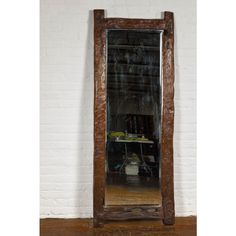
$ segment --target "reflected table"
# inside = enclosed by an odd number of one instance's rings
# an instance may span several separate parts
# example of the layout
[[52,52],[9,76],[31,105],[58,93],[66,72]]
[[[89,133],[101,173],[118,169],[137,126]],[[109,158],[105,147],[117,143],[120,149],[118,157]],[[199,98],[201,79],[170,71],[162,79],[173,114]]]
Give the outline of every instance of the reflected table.
[[143,144],[154,144],[154,141],[150,140],[113,140],[112,142],[120,143],[124,143],[125,151],[125,158],[119,170],[120,175],[122,173],[122,169],[125,167],[128,162],[128,158],[127,145],[129,143],[136,143],[140,144],[140,154],[142,163],[143,164],[139,165],[145,167],[149,171],[151,176],[153,176],[152,170],[148,164],[146,162],[144,158],[143,151]]

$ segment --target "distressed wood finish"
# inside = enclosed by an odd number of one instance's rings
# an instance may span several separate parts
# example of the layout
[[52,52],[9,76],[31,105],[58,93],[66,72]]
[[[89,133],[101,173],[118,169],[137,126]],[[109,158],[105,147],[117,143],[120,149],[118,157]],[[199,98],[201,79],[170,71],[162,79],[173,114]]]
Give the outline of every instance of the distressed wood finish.
[[[164,19],[136,19],[114,18],[104,18],[104,10],[94,10],[94,90],[94,178],[94,226],[102,226],[104,220],[148,219],[162,219],[164,224],[170,225],[174,224],[175,219],[174,206],[173,167],[173,140],[174,118],[174,26],[173,13],[169,12],[164,12]],[[106,29],[140,29],[163,30],[162,64],[163,80],[163,100],[162,123],[162,141],[161,139],[162,169],[161,175],[162,183],[161,189],[162,195],[162,206],[160,207],[150,205],[144,206],[105,206],[104,202],[105,192],[105,148],[106,106]]]
[[133,205],[131,206],[111,206],[104,208],[104,219],[107,220],[121,220],[140,219],[162,219],[163,217],[163,215],[162,208],[154,205],[142,205],[144,206],[136,205],[138,206]]
[[104,23],[104,27],[108,29],[149,29],[147,28],[163,30],[165,29],[165,21],[161,19],[135,19],[117,18],[105,18]]
[[173,173],[173,141],[174,119],[174,28],[173,13],[167,12],[166,14],[165,12],[166,29],[163,34],[163,52],[162,56],[163,60],[163,82],[163,90],[162,125],[162,130],[161,151],[162,165],[161,169],[162,173],[161,180],[162,203],[164,215],[163,222],[169,225],[174,224],[174,196]]
[[105,79],[105,68],[106,64],[105,57],[105,42],[104,17],[104,10],[98,10],[94,12],[94,79],[95,77],[94,84],[94,197],[94,222],[96,226],[101,226],[103,217],[104,206],[105,186],[105,128],[106,102]]

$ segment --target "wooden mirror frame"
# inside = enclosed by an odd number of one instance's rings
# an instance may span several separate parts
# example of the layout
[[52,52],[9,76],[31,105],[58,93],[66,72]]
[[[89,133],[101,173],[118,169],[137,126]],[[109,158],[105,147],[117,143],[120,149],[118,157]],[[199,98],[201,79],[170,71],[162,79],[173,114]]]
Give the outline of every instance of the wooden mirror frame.
[[[137,19],[115,18],[105,18],[104,14],[104,10],[94,10],[94,190],[93,194],[94,198],[93,204],[94,218],[94,226],[102,226],[104,221],[111,220],[142,219],[162,219],[164,224],[169,225],[174,224],[175,217],[174,204],[173,169],[173,140],[174,118],[174,21],[172,12],[164,12],[164,19]],[[162,206],[148,205],[109,206],[105,206],[105,183],[106,179],[105,170],[106,144],[105,142],[106,126],[106,39],[106,29],[139,29],[163,30],[162,47],[162,116],[161,153],[161,186]]]

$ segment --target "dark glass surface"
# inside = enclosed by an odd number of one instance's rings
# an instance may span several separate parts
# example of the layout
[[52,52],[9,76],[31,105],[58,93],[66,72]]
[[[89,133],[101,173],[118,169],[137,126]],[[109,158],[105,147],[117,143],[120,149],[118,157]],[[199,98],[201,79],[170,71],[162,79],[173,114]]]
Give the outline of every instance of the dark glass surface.
[[[161,32],[156,31],[118,30],[109,30],[107,33],[107,75],[106,79],[107,93],[107,116],[106,125],[107,133],[106,148],[107,152],[106,161],[106,173],[107,177],[106,192],[106,205],[147,204],[160,204],[160,189],[159,185],[160,177],[160,152],[159,148],[161,123],[161,85],[160,81],[161,49]],[[123,200],[119,198],[122,193]]]

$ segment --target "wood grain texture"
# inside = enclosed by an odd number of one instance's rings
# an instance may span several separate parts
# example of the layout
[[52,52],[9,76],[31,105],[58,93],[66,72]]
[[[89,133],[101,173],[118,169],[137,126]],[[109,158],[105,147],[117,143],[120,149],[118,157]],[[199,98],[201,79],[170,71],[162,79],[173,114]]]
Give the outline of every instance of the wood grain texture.
[[163,225],[161,221],[151,220],[142,220],[122,221],[110,222],[106,224],[101,228],[93,228],[93,221],[90,219],[40,219],[40,236],[145,236],[196,236],[196,217],[177,217],[176,222],[174,226],[167,226]]
[[165,12],[164,18],[166,23],[166,29],[163,34],[163,52],[162,56],[163,68],[163,96],[162,119],[162,124],[161,147],[162,176],[161,178],[162,203],[164,215],[163,222],[169,225],[174,224],[174,195],[173,172],[173,142],[174,120],[174,28],[173,13],[169,12]]
[[[164,19],[135,19],[113,18],[104,18],[104,10],[94,10],[94,90],[94,177],[94,226],[102,226],[104,219],[112,218],[112,220],[130,219],[148,218],[162,219],[165,224],[170,225],[174,224],[175,215],[174,208],[174,197],[173,174],[173,140],[174,118],[174,30],[174,26],[173,13],[169,12],[164,12]],[[162,123],[162,138],[161,142],[162,168],[162,185],[161,189],[162,193],[162,206],[156,212],[156,208],[150,205],[144,210],[141,205],[138,211],[129,213],[119,206],[115,209],[109,209],[104,205],[105,189],[105,162],[106,148],[105,146],[106,108],[106,34],[106,29],[140,29],[163,30],[162,67],[163,77],[163,100]]]
[[164,30],[166,25],[165,26],[165,21],[161,19],[137,19],[119,18],[105,18],[105,27],[108,29],[146,29],[150,28],[155,29]]
[[107,220],[121,220],[140,219],[162,219],[163,217],[162,207],[158,207],[154,205],[141,205],[133,206],[135,205],[131,205],[127,206],[110,206],[105,208],[104,211],[104,219]]
[[103,213],[105,190],[105,128],[106,102],[105,79],[105,41],[104,18],[104,10],[95,10],[94,13],[94,221],[95,225],[102,226]]

